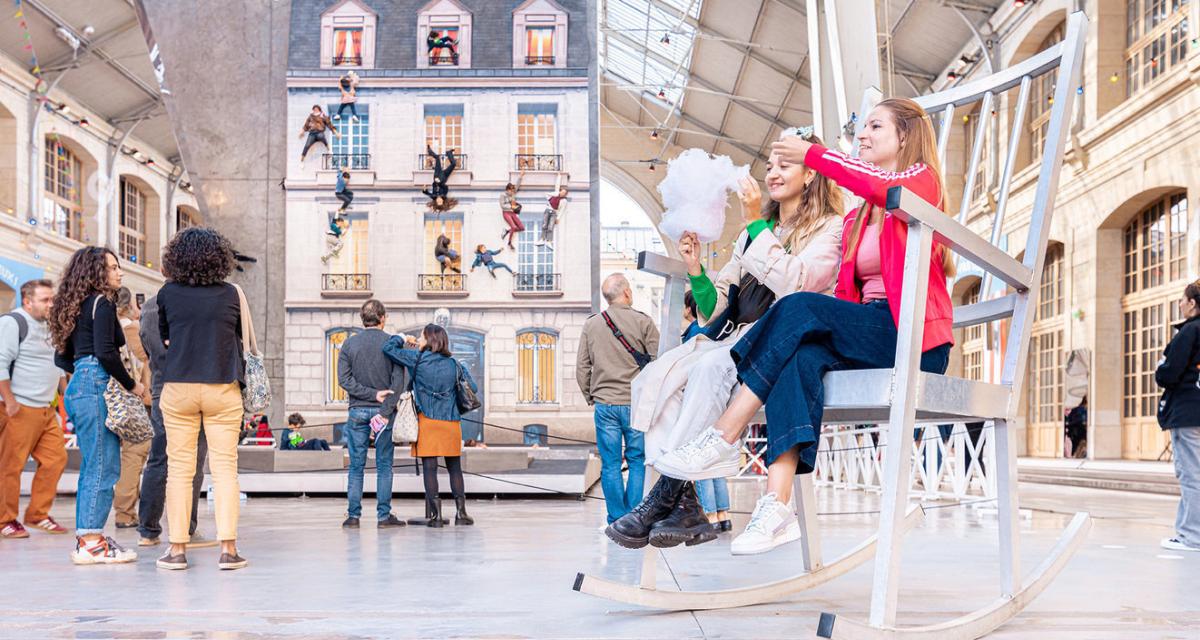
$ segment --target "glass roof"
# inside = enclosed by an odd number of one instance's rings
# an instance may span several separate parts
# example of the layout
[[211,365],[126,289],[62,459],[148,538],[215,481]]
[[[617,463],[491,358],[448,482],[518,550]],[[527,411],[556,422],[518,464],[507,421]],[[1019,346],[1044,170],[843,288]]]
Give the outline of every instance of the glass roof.
[[[603,19],[604,23],[599,56],[600,68],[620,80],[657,95],[660,89],[665,101],[673,104],[680,100],[687,80],[696,28],[677,17],[682,13],[698,21],[702,0],[605,0]],[[670,42],[663,42],[664,35]]]

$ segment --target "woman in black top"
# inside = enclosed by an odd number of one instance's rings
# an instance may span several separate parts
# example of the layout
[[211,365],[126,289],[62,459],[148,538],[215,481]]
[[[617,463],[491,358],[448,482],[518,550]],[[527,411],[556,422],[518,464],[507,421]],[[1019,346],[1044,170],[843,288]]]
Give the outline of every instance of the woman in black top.
[[125,549],[103,534],[112,504],[115,486],[120,474],[120,439],[104,425],[108,414],[103,395],[111,377],[136,395],[142,395],[145,389],[124,369],[119,350],[126,343],[118,320],[114,300],[123,276],[117,257],[112,251],[101,247],[86,247],[73,253],[59,284],[49,323],[52,342],[56,350],[55,364],[71,375],[64,399],[68,417],[73,425],[81,455],[76,504],[77,543],[71,558],[76,565],[125,563],[136,561],[136,553]]
[[1175,551],[1200,551],[1200,482],[1200,280],[1186,285],[1179,307],[1184,320],[1175,326],[1176,332],[1164,351],[1163,358],[1155,372],[1155,380],[1164,390],[1158,409],[1158,421],[1162,429],[1169,431],[1173,450],[1173,460],[1181,494],[1175,525],[1175,534],[1161,541],[1161,547]]
[[192,482],[196,466],[196,445],[202,422],[208,448],[208,459],[214,487],[217,534],[223,548],[218,565],[222,569],[239,569],[246,565],[236,546],[239,502],[237,471],[237,447],[243,413],[241,389],[244,384],[244,363],[241,339],[241,314],[237,288],[224,281],[236,266],[231,243],[213,229],[194,227],[179,232],[167,245],[163,258],[163,269],[168,281],[157,294],[159,330],[166,352],[160,403],[167,438],[168,470],[166,498],[170,547],[156,564],[163,569],[187,569],[185,550],[189,540]]

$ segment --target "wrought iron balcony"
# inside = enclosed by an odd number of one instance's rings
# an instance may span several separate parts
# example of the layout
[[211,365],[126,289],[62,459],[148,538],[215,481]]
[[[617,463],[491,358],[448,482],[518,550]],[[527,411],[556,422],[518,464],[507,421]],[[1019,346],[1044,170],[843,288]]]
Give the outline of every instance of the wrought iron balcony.
[[526,56],[525,63],[528,66],[540,65],[551,66],[555,64],[555,56]]
[[525,273],[518,273],[515,277],[514,291],[521,293],[556,293],[561,292],[561,274]]
[[557,172],[562,170],[562,154],[515,154],[516,167],[518,171],[548,171]]
[[428,61],[429,66],[458,66],[459,62],[459,58],[458,54],[446,53],[440,53],[436,54],[429,54]]
[[340,292],[349,293],[353,292],[368,293],[371,291],[371,274],[323,274],[322,279],[322,292]]
[[326,170],[337,169],[362,170],[369,170],[371,167],[371,155],[368,153],[324,153],[322,156],[322,168]]
[[[417,161],[418,170],[432,171],[434,167],[434,159],[426,154],[419,154]],[[454,157],[456,164],[456,170],[467,170],[469,166],[468,163],[468,155],[455,152]],[[448,160],[445,154],[438,154],[444,169],[448,164]]]
[[457,273],[447,273],[445,274],[419,274],[418,287],[418,292],[423,293],[466,293],[466,275]]
[[334,56],[331,63],[335,66],[362,66],[362,56]]

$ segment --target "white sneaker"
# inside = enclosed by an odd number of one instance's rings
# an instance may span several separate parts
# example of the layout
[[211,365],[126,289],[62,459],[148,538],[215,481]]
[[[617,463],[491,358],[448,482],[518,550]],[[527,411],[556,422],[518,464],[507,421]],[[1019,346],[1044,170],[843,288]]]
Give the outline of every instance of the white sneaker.
[[1187,551],[1200,552],[1200,547],[1191,546],[1182,541],[1177,535],[1176,537],[1165,538],[1161,541],[1160,545],[1162,548],[1176,551]]
[[333,121],[337,121],[340,120],[340,116],[339,114],[335,114],[332,118]]
[[764,553],[784,544],[801,539],[799,523],[791,507],[778,501],[776,493],[768,493],[759,499],[746,529],[731,542],[731,555],[750,555]]
[[91,543],[86,543],[81,537],[77,537],[77,545],[71,556],[72,562],[77,565],[112,564],[136,562],[137,556],[136,552],[127,550],[119,545],[110,537],[103,537]]
[[359,117],[355,115],[354,115],[352,116],[351,117],[351,121],[356,123],[359,121]]
[[714,427],[705,430],[693,440],[662,456],[654,463],[654,467],[661,473],[673,478],[689,480],[699,480],[729,477],[736,474],[740,467],[740,447],[736,444],[728,444]]
[[534,242],[535,246],[543,246],[546,244],[545,241],[541,240],[538,240]]

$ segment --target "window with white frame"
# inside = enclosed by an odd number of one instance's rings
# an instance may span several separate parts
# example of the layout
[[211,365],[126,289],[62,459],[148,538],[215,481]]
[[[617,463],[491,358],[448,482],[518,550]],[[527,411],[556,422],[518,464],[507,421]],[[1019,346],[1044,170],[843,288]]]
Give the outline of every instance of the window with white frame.
[[118,226],[119,236],[118,248],[120,257],[133,263],[145,261],[147,200],[145,193],[132,181],[122,176],[120,180],[120,191],[121,195]]
[[1185,61],[1189,48],[1189,26],[1188,22],[1189,0],[1126,0],[1127,18],[1125,62],[1126,98],[1131,96],[1148,87],[1169,71],[1180,67]]
[[471,41],[473,17],[471,11],[464,5],[456,0],[431,0],[418,12],[416,33],[417,61],[417,68],[449,68],[467,69],[471,67]]
[[558,402],[558,390],[556,370],[556,354],[558,343],[558,334],[549,329],[530,329],[519,332],[516,337],[518,366],[517,371],[517,402],[524,405],[541,404],[552,404]]
[[342,213],[350,225],[342,236],[343,246],[338,255],[330,258],[327,274],[370,274],[368,261],[369,235],[369,219],[367,214],[362,212]]
[[[349,108],[343,111],[337,126],[341,136],[333,136],[327,162],[323,163],[323,169],[369,170],[371,166],[370,157],[370,120],[369,105],[356,102],[357,121],[351,118]],[[337,115],[340,104],[332,104],[327,106],[330,114]]]
[[[462,156],[463,144],[464,114],[463,105],[459,104],[427,104],[424,108],[425,132],[425,140],[426,146],[432,149],[436,154],[443,155],[449,150],[453,149],[458,158],[458,168],[465,168]],[[425,149],[421,149],[422,168],[428,170],[433,168],[432,160],[425,155]],[[441,161],[447,162],[444,156]]]
[[375,48],[377,15],[369,6],[359,0],[342,0],[331,5],[321,16],[320,68],[373,68],[375,63]]
[[554,247],[552,243],[539,244],[542,234],[545,207],[536,207],[531,205],[529,213],[520,216],[526,231],[517,235],[518,266],[514,289],[519,292],[552,292],[561,290],[558,277],[555,273]]
[[562,171],[562,159],[557,147],[557,104],[519,104],[518,108],[517,123],[517,142],[516,165],[518,170],[535,171]]
[[560,68],[566,67],[568,24],[568,15],[562,7],[552,0],[528,0],[513,10],[513,66],[519,68],[555,67]]
[[200,217],[198,211],[190,207],[183,205],[178,205],[176,209],[176,231],[180,231],[188,228],[200,226]]
[[47,137],[44,149],[44,169],[45,173],[42,209],[42,228],[61,236],[85,242],[83,228],[82,179],[82,163],[78,156],[73,152],[57,137]]

